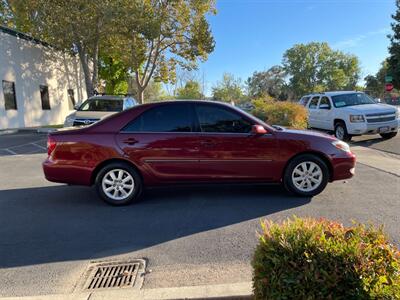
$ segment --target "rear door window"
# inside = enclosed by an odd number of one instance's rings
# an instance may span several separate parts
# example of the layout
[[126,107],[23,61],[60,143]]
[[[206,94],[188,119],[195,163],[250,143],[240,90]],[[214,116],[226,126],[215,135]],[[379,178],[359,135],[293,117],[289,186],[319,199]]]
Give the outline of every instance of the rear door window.
[[322,96],[319,106],[320,109],[322,107],[320,106],[327,107],[331,108],[331,106],[329,98],[324,96],[323,98]]
[[172,104],[166,104],[152,108],[146,111],[129,123],[122,131],[125,132],[192,132],[193,122],[191,105],[187,103],[174,103]]

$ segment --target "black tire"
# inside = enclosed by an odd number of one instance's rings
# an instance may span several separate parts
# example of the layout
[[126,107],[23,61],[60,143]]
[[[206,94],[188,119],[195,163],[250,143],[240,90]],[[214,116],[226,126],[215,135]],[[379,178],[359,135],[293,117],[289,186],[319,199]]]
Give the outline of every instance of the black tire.
[[[347,142],[351,141],[352,137],[350,134],[348,134],[347,128],[344,122],[342,121],[340,121],[335,123],[335,129],[334,133],[335,137],[339,139],[340,140]],[[339,130],[343,130],[343,134],[339,134]]]
[[[126,163],[120,162],[114,162],[116,163],[111,163],[102,168],[99,172],[96,177],[95,183],[97,192],[101,199],[107,203],[114,206],[121,206],[130,204],[139,201],[143,188],[142,178],[138,173],[133,167]],[[111,170],[123,170],[127,172],[133,179],[133,185],[134,187],[132,192],[125,198],[118,200],[112,199],[114,198],[109,197],[103,189],[103,179]]]
[[[311,197],[317,195],[323,191],[328,183],[330,175],[329,169],[326,163],[322,159],[315,155],[311,154],[304,154],[296,157],[290,161],[285,170],[283,180],[284,186],[286,190],[296,195],[306,197]],[[322,174],[322,178],[321,182],[318,187],[313,190],[309,191],[303,191],[296,187],[295,182],[294,184],[292,175],[296,167],[300,164],[306,162],[312,162],[319,166],[321,170]]]
[[384,139],[390,139],[396,136],[397,135],[397,131],[393,132],[387,133],[381,133],[380,136]]

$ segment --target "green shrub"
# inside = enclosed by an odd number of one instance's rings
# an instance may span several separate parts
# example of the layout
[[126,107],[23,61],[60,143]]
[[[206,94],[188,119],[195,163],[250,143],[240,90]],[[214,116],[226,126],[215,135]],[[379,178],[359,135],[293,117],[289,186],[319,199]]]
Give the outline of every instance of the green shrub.
[[296,103],[284,101],[275,101],[271,99],[259,99],[253,101],[254,109],[252,110],[252,114],[271,125],[279,125],[286,126],[292,128],[299,129],[303,129],[307,128],[308,118],[308,114],[306,108]]
[[252,261],[253,269],[253,284],[255,299],[400,299],[400,252],[392,245],[388,241],[381,228],[376,228],[372,226],[356,225],[347,228],[338,223],[326,220],[304,219],[294,217],[280,224],[269,222],[262,222],[262,233]]

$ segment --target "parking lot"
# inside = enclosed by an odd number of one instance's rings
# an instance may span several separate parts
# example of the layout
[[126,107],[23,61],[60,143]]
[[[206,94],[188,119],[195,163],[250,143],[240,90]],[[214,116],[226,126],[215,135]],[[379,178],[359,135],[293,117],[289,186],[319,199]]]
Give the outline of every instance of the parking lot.
[[[43,178],[41,163],[45,157],[46,135],[30,133],[0,136],[0,264],[0,296],[14,296],[70,293],[74,291],[89,262],[114,258],[147,258],[150,272],[145,275],[144,288],[165,287],[241,282],[251,280],[250,258],[257,241],[256,233],[261,218],[279,220],[293,215],[331,218],[349,224],[353,220],[383,224],[393,243],[400,245],[400,233],[398,229],[400,205],[400,177],[362,164],[357,165],[354,179],[331,183],[323,193],[313,198],[298,198],[290,196],[278,186],[220,186],[160,188],[146,191],[141,202],[127,207],[111,207],[100,201],[92,188],[70,186],[48,182]],[[356,138],[353,144],[400,154],[400,136],[388,141],[372,137],[369,142],[366,138]]]

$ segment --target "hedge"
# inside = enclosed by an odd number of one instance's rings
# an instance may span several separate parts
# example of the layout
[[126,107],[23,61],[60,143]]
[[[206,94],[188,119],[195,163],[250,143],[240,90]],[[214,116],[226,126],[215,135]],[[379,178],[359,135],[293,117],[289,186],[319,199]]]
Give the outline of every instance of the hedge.
[[400,253],[398,249],[389,243],[381,228],[356,224],[351,227],[345,227],[341,224],[323,219],[318,220],[309,218],[303,219],[294,217],[280,224],[266,221],[262,223],[262,233],[252,261],[253,271],[253,286],[255,299],[400,299]]
[[303,129],[307,128],[308,120],[308,115],[307,110],[303,106],[296,103],[285,101],[277,101],[261,99],[252,101],[254,108],[251,113],[257,117],[271,125],[280,125],[296,129]]

